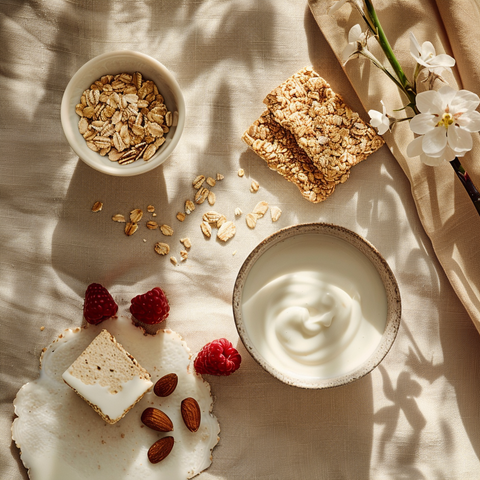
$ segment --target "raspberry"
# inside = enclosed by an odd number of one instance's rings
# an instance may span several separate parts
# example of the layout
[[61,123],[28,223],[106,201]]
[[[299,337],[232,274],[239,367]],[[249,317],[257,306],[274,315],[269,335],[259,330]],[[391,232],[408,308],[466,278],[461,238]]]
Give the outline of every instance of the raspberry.
[[131,301],[130,311],[135,318],[140,322],[151,325],[160,323],[168,317],[170,308],[168,301],[163,291],[158,287],[156,287],[144,294],[134,297]]
[[91,324],[97,324],[115,315],[118,309],[118,306],[106,288],[101,285],[96,283],[93,283],[88,286],[85,294],[84,309],[84,316],[87,322]]
[[222,375],[227,376],[231,374],[240,367],[241,357],[238,352],[227,339],[222,338],[213,341],[204,346],[195,359],[194,364],[195,370],[200,374]]

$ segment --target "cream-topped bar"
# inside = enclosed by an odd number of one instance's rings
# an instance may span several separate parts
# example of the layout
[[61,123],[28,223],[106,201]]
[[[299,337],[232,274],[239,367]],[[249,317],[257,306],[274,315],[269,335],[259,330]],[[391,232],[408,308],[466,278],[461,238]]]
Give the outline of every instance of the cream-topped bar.
[[143,396],[153,385],[150,375],[115,339],[107,330],[103,329],[84,351],[62,375],[63,380],[99,414],[106,422],[113,424],[120,420]]

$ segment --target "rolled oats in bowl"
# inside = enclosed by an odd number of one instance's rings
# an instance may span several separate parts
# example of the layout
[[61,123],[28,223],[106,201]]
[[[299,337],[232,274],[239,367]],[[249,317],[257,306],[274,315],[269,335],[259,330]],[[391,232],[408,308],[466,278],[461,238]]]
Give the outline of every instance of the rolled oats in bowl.
[[63,96],[61,107],[61,120],[65,135],[71,147],[82,160],[94,169],[111,175],[124,176],[137,175],[151,170],[163,163],[174,150],[182,134],[185,121],[185,104],[179,85],[169,70],[158,61],[142,53],[130,51],[119,51],[104,54],[94,58],[81,67],[69,82]]
[[142,73],[136,71],[132,74],[124,72],[116,75],[110,74],[104,75],[94,82],[88,89],[84,91],[75,109],[80,118],[78,125],[80,134],[84,137],[87,145],[91,150],[103,156],[108,155],[109,160],[124,166],[140,159],[148,161],[165,142],[165,137],[173,123],[173,113],[166,107],[164,98],[153,81],[144,79]]

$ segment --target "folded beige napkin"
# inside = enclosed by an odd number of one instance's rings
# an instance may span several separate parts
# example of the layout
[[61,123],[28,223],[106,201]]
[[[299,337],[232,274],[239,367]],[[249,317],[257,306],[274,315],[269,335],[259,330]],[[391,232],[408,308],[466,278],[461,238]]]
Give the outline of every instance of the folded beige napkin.
[[[409,158],[406,154],[406,147],[415,138],[407,123],[403,122],[397,125],[392,133],[385,134],[384,139],[411,183],[412,193],[422,225],[430,238],[437,257],[453,287],[480,332],[480,324],[480,217],[449,163],[436,167],[429,167],[422,164],[418,158]],[[433,42],[437,53],[446,53],[455,57],[457,63],[452,75],[444,75],[450,86],[480,94],[480,61],[478,56],[480,40],[476,32],[480,23],[480,14],[478,3],[471,0],[446,1],[442,0],[373,0],[374,7],[387,37],[405,73],[410,79],[416,64],[410,53],[410,30],[414,33],[420,44],[427,40]],[[345,66],[345,71],[366,110],[382,110],[380,100],[384,101],[389,112],[406,105],[405,99],[393,83],[367,60],[362,58],[350,60]],[[342,63],[342,53],[347,43],[347,35],[351,27],[357,23],[364,27],[363,18],[348,2],[331,15],[327,13],[336,0],[309,0],[310,8],[322,32],[338,58]],[[474,134],[474,148],[460,160],[475,184],[480,189],[480,143],[478,134]],[[377,58],[384,58],[379,48],[373,51]],[[432,276],[432,284],[437,281]]]

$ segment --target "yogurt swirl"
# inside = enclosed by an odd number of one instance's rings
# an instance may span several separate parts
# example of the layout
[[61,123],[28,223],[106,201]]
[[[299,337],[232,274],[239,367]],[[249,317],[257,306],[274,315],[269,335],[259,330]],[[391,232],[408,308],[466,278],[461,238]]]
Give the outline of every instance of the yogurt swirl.
[[303,376],[318,376],[327,377],[345,373],[350,370],[372,352],[371,344],[376,345],[380,339],[381,333],[365,320],[362,311],[361,296],[356,286],[345,277],[335,278],[318,271],[297,271],[283,274],[265,284],[243,304],[243,312],[250,338],[258,350],[270,364],[279,370]]

